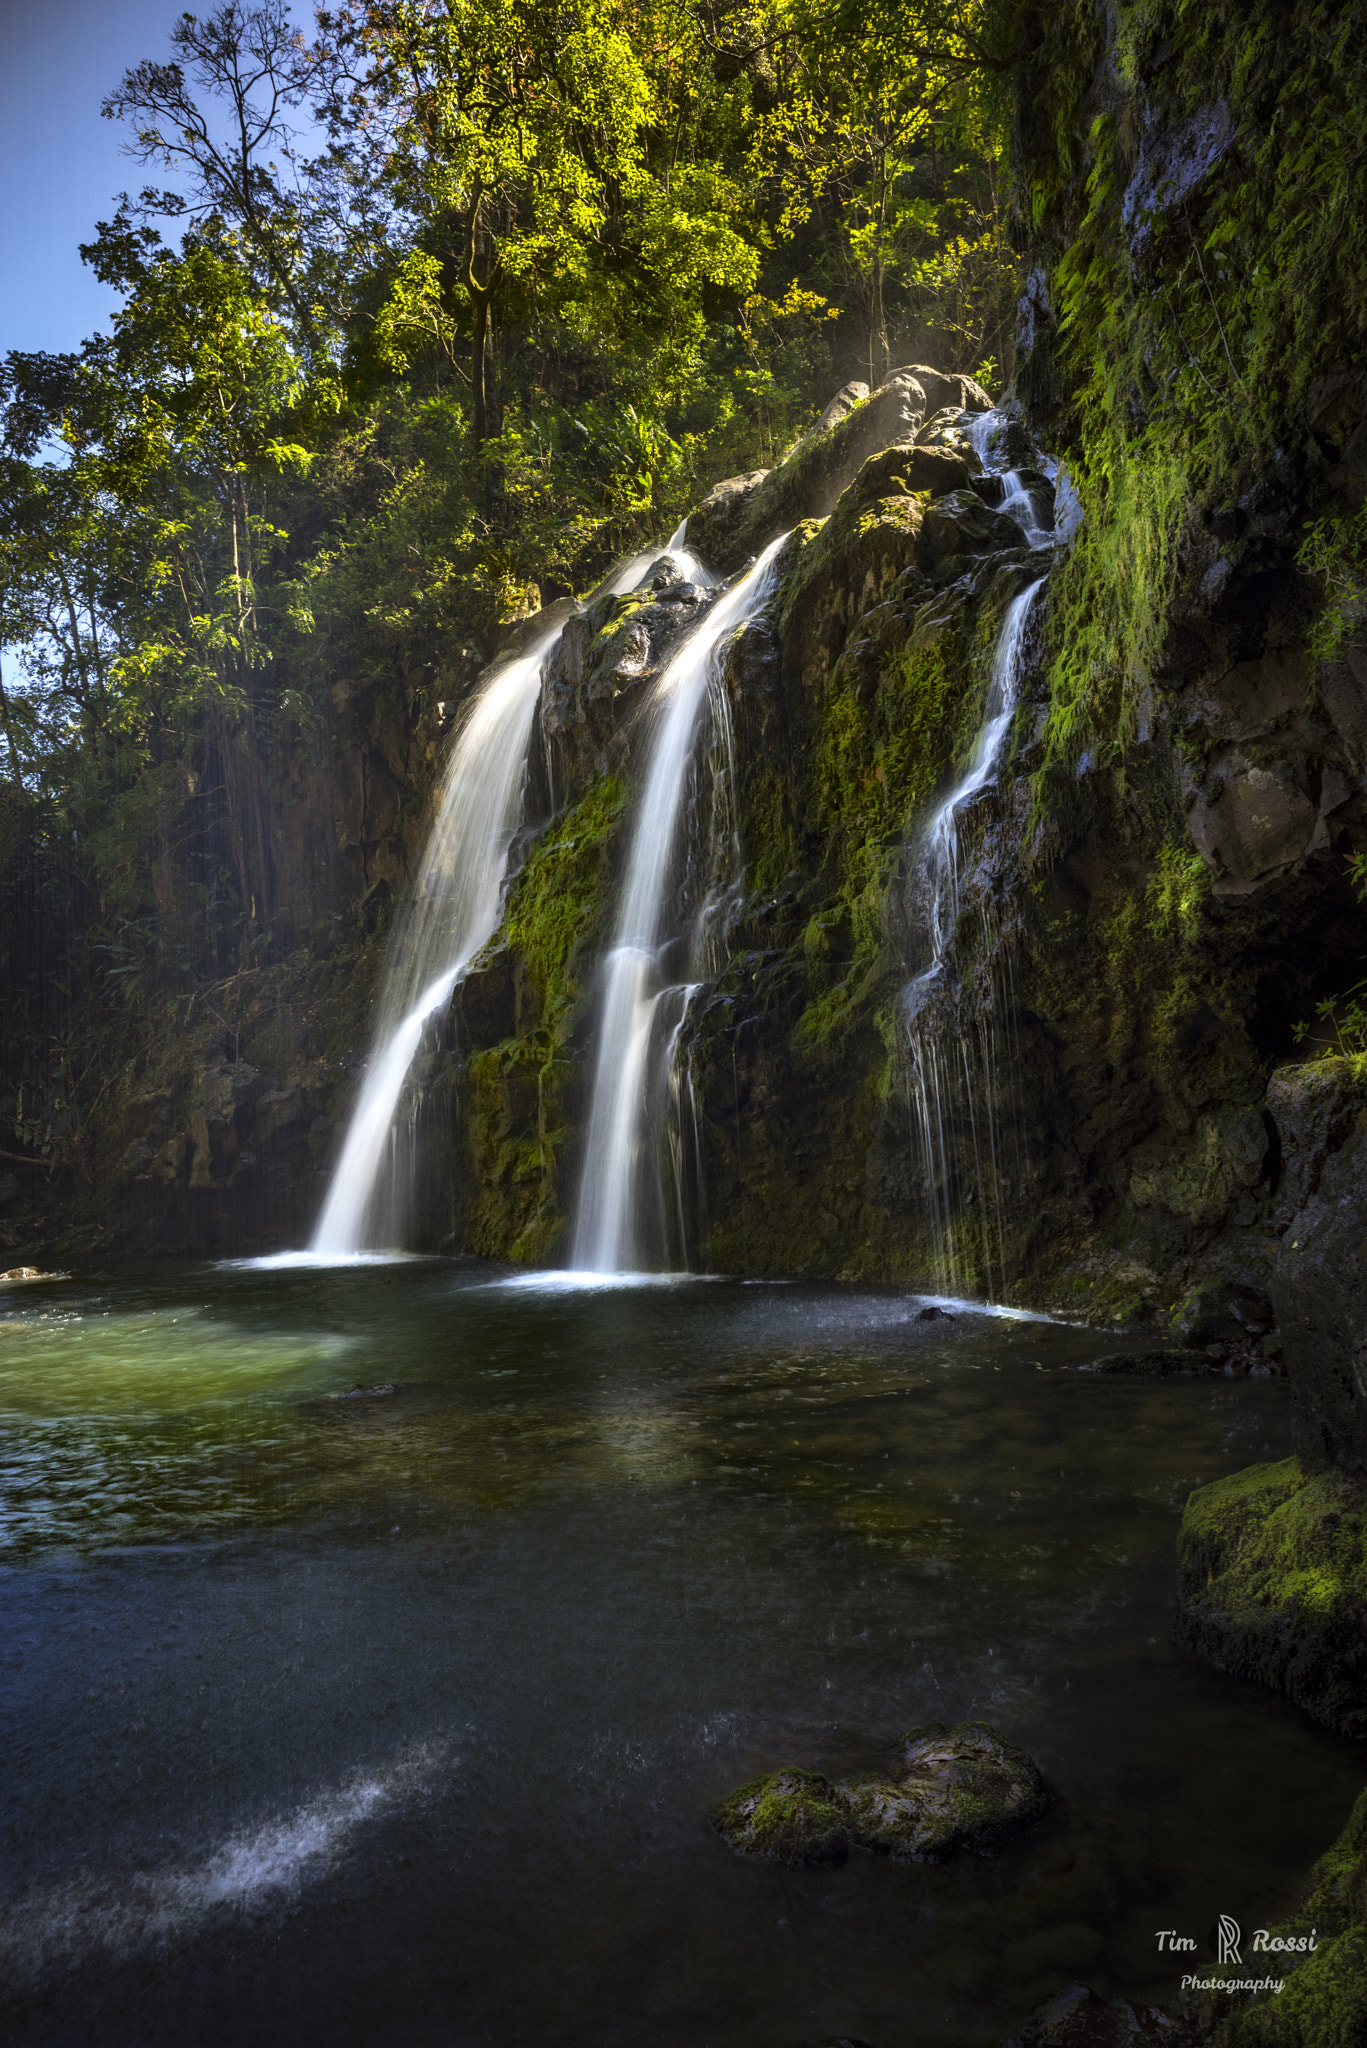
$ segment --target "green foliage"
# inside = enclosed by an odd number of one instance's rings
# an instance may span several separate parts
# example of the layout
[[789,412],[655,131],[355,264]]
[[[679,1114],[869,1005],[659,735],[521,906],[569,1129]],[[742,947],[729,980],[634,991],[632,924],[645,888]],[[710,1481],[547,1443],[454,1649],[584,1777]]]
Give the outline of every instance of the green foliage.
[[1310,652],[1319,660],[1331,660],[1362,621],[1367,590],[1367,503],[1347,513],[1335,512],[1316,520],[1307,528],[1297,555],[1297,566],[1316,580],[1324,603],[1310,638]]
[[[1325,1027],[1324,1041],[1313,1056],[1326,1059],[1340,1057],[1358,1060],[1367,1059],[1367,978],[1363,978],[1338,995],[1325,998],[1317,1005],[1315,1014],[1320,1026]],[[1361,852],[1346,856],[1349,878],[1360,903],[1367,905],[1367,855]],[[1303,1019],[1294,1028],[1294,1040],[1301,1045],[1314,1034],[1314,1027]]]

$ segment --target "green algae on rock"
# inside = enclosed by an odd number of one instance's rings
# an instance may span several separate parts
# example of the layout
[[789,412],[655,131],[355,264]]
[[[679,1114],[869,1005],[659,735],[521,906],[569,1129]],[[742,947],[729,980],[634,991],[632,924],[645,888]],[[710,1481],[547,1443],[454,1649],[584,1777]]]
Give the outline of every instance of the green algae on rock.
[[741,1853],[773,1857],[793,1868],[829,1867],[846,1861],[851,1836],[833,1784],[821,1774],[799,1769],[788,1769],[755,1777],[737,1790],[717,1811],[714,1824],[726,1840]]
[[1175,1638],[1234,1673],[1279,1689],[1321,1722],[1353,1738],[1367,1737],[1367,1489],[1341,1474],[1309,1474],[1295,1456],[1275,1464],[1255,1466],[1195,1491],[1188,1499],[1178,1539],[1178,1611]]
[[1047,1787],[1032,1760],[981,1722],[965,1722],[953,1728],[936,1722],[913,1729],[904,1740],[904,1769],[892,1778],[862,1777],[838,1786],[855,1839],[863,1846],[908,1860],[941,1862],[962,1849],[989,1855],[1041,1816],[1048,1799]]

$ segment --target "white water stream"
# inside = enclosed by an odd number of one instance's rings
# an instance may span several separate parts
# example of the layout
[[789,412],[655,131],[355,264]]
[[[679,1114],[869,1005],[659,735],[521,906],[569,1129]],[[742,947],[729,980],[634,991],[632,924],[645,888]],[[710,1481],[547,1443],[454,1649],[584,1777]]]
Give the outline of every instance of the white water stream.
[[[510,847],[521,822],[528,754],[543,670],[559,640],[563,624],[535,639],[524,653],[500,667],[486,684],[454,740],[440,787],[434,820],[414,887],[391,941],[371,1058],[309,1250],[315,1258],[338,1259],[393,1245],[401,1227],[393,1181],[396,1117],[403,1088],[429,1019],[449,1000],[458,981],[497,928],[501,916]],[[665,550],[632,557],[600,589],[617,595],[636,587],[659,562],[671,556],[689,576],[701,573],[697,560],[683,550],[681,525]]]
[[[936,1284],[947,1291],[989,1284],[994,1262],[1003,1271],[1006,1263],[1000,1202],[1004,1165],[995,1109],[1003,1061],[996,1005],[976,1006],[970,1019],[962,1015],[953,957],[960,907],[961,830],[969,806],[993,780],[1017,704],[1025,635],[1030,611],[1046,579],[1040,577],[1007,607],[996,643],[985,715],[968,769],[935,814],[926,832],[921,867],[932,959],[904,990],[911,1109],[930,1211],[936,1261]],[[980,1202],[975,1224],[978,1272],[968,1272],[958,1246],[949,1191],[956,1166],[952,1124],[962,1109]]]
[[[721,596],[664,667],[653,698],[656,723],[639,801],[613,946],[606,963],[606,992],[572,1258],[576,1270],[602,1273],[636,1270],[643,1256],[644,1171],[648,1163],[647,1075],[651,1043],[663,1021],[676,1042],[690,991],[688,984],[664,981],[660,956],[677,933],[670,913],[685,792],[701,711],[720,675],[720,654],[727,640],[761,608],[772,592],[775,559],[787,536],[772,541],[751,569]],[[679,1012],[669,1020],[660,1006]]]

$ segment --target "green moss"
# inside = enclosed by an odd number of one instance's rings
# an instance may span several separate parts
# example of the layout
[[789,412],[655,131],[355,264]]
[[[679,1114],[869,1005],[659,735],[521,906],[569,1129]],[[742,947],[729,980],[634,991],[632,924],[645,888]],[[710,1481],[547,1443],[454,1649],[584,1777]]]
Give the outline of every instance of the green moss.
[[536,1266],[553,1260],[565,1230],[559,1167],[570,1128],[564,1095],[577,1070],[567,1045],[583,1004],[585,967],[597,958],[605,931],[612,858],[627,797],[619,777],[599,781],[539,842],[515,884],[501,930],[491,943],[490,955],[509,949],[521,976],[519,1035],[473,1053],[467,1061],[467,1125],[475,1188],[465,1220],[466,1243],[476,1253]]
[[1242,1967],[1211,1971],[1212,1976],[1268,1975],[1282,1980],[1285,1988],[1278,1994],[1205,1993],[1185,1998],[1181,2015],[1204,2048],[1358,2048],[1367,2037],[1367,1791],[1358,1797],[1342,1835],[1315,1867],[1305,1901],[1291,1919],[1267,1931],[1272,1939],[1316,1942],[1314,1950],[1252,1950],[1252,1932],[1245,1938]]
[[[1231,504],[1266,475],[1269,451],[1302,444],[1310,388],[1323,373],[1349,374],[1367,358],[1367,163],[1354,143],[1367,99],[1367,28],[1361,6],[1305,5],[1289,38],[1276,0],[1233,10],[1134,0],[1110,11],[1111,52],[1131,96],[1080,132],[1075,113],[1102,58],[1102,16],[1079,0],[1051,15],[1047,59],[1026,86],[1030,209],[1049,273],[1059,332],[1021,375],[1027,403],[1050,418],[1051,438],[1067,459],[1087,520],[1051,597],[1050,750],[1057,759],[1090,748],[1118,762],[1136,726],[1138,701],[1159,655],[1185,542],[1202,530],[1203,514]],[[1235,137],[1178,208],[1144,181],[1179,145],[1184,122],[1209,133],[1223,105]],[[1314,530],[1302,564],[1319,576],[1329,611],[1343,607],[1345,578],[1361,587],[1357,524],[1333,516]]]
[[622,779],[613,775],[598,782],[535,848],[514,888],[500,938],[523,959],[538,995],[543,1027],[554,1036],[560,1031],[580,994],[579,968],[601,925],[612,850],[627,798]]
[[1274,1465],[1254,1467],[1193,1493],[1187,1504],[1178,1541],[1179,1603],[1177,1637],[1212,1656],[1227,1668],[1283,1690],[1316,1717],[1350,1735],[1367,1736],[1367,1492],[1335,1474],[1308,1476],[1294,1457]]
[[852,663],[838,662],[832,674],[812,758],[810,809],[827,848],[826,869],[836,887],[807,923],[802,945],[814,995],[795,1027],[794,1047],[810,1050],[843,1040],[853,1022],[866,1020],[870,999],[881,993],[888,977],[886,899],[893,870],[955,756],[962,757],[980,722],[984,676],[961,617],[933,622],[886,662],[872,696]]
[[720,1807],[713,1824],[731,1845],[743,1853],[773,1857],[794,1868],[829,1866],[845,1862],[850,1843],[847,1822],[830,1781],[818,1773],[792,1769],[757,1777],[741,1787]]

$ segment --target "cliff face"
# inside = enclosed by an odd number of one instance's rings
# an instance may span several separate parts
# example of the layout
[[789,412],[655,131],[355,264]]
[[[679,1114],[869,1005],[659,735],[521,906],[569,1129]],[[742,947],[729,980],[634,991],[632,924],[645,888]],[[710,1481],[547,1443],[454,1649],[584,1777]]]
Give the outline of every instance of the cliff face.
[[[1033,550],[968,431],[987,399],[966,381],[913,368],[871,396],[852,386],[779,469],[722,484],[690,519],[689,543],[723,572],[788,530],[776,598],[730,649],[725,674],[733,763],[720,950],[690,1005],[684,1060],[689,1154],[673,1255],[725,1270],[834,1273],[956,1285],[1174,1324],[1193,1342],[1259,1345],[1279,1314],[1291,1362],[1321,1346],[1297,1218],[1317,1201],[1354,1232],[1357,1064],[1292,1071],[1295,1026],[1360,978],[1362,918],[1349,859],[1367,844],[1367,645],[1357,628],[1367,447],[1362,208],[1362,8],[1246,9],[1187,15],[1070,6],[1022,22],[1016,176],[1027,265],[1017,380],[998,451],[1047,517],[1056,458],[1061,540]],[[453,654],[447,686],[337,687],[336,730],[318,761],[291,770],[274,825],[295,931],[288,961],[208,992],[92,1126],[93,1183],[62,1192],[121,1242],[219,1247],[302,1235],[361,1059],[388,908],[412,864],[424,794],[471,671]],[[434,1165],[418,1202],[421,1242],[529,1261],[562,1257],[584,1130],[591,1049],[652,681],[705,599],[669,576],[573,615],[545,684],[521,861],[500,932],[424,1052],[418,1099]],[[995,774],[962,818],[953,959],[917,1042],[904,993],[927,964],[924,825],[972,754],[1005,608],[1046,570],[1023,646],[1015,712]],[[917,1043],[938,1061],[935,1145],[918,1136]],[[716,725],[697,800],[725,782]],[[1356,1439],[1356,1390],[1323,1427]]]

